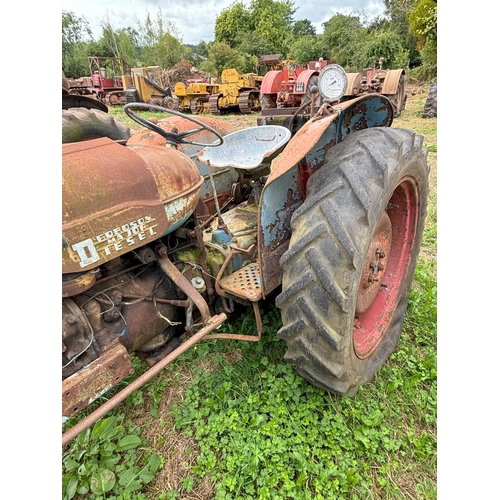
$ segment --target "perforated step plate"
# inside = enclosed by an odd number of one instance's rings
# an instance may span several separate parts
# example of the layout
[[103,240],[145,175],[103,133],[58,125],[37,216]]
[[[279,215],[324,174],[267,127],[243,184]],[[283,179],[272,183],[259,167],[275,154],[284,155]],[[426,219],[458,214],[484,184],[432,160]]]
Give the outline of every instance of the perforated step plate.
[[259,267],[257,263],[252,263],[236,271],[229,276],[220,281],[220,285],[222,289],[231,294],[238,297],[252,301],[257,301],[262,298],[261,279]]

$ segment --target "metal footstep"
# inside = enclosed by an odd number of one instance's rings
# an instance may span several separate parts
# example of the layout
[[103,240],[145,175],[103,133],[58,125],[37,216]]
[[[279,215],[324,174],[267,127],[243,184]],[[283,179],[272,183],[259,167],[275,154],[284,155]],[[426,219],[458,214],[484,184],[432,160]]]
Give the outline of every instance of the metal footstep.
[[230,275],[220,281],[220,285],[223,290],[235,296],[255,302],[262,299],[262,294],[260,270],[257,263],[252,263],[234,272]]

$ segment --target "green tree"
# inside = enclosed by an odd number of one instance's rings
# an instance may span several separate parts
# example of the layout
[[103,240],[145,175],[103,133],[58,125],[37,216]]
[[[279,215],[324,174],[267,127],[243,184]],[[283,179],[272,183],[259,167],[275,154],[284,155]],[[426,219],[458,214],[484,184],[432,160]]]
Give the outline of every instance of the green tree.
[[268,40],[264,39],[254,32],[249,32],[242,35],[239,47],[238,48],[239,52],[243,53],[247,53],[253,56],[255,56],[256,60],[262,55],[273,53],[274,45],[270,42]]
[[367,31],[358,15],[346,15],[338,13],[331,18],[328,22],[323,23],[324,31],[321,41],[323,51],[326,55],[327,59],[334,60],[347,70],[358,71],[363,68],[363,59],[360,55],[360,51],[363,45],[364,38],[366,37]]
[[130,66],[135,66],[138,62],[138,35],[137,31],[131,28],[121,28],[117,30],[111,24],[107,13],[105,19],[101,22],[102,34],[101,38],[99,42],[107,49],[108,54],[95,54],[98,55],[111,55],[111,56],[124,59]]
[[68,78],[77,78],[88,74],[88,55],[87,44],[93,41],[92,32],[88,22],[84,16],[80,17],[69,11],[62,11],[62,69]]
[[403,48],[409,52],[410,66],[413,66],[420,63],[420,55],[417,46],[417,38],[411,31],[409,25],[409,15],[413,10],[418,0],[384,0],[385,8],[385,13],[389,20],[390,29],[396,33],[400,38]]
[[[306,20],[295,23],[292,16],[296,11],[292,0],[252,0],[248,9],[242,1],[235,1],[216,18],[215,27],[215,41],[225,43],[234,49],[238,49],[240,54],[247,53],[258,58],[262,55],[274,53],[287,54],[290,36],[295,26],[297,34],[310,35],[315,33],[314,28],[310,22]],[[254,59],[245,57],[248,64]]]
[[422,71],[424,75],[429,78],[434,78],[437,74],[437,0],[420,0],[409,15],[410,30],[417,38],[421,47],[422,63]]
[[201,40],[198,44],[193,46],[186,46],[191,49],[192,53],[192,61],[195,66],[199,65],[208,58],[208,50],[206,41]]
[[245,34],[253,31],[253,27],[250,12],[241,1],[235,1],[227,8],[223,9],[221,13],[217,17],[215,23],[215,41],[225,43],[232,48],[237,48],[241,41],[241,37]]
[[[157,65],[169,67],[181,60],[184,54],[183,50],[190,55],[190,50],[187,48],[181,50],[182,38],[175,22],[163,18],[161,6],[158,11],[155,19],[152,19],[148,11],[144,22],[138,22],[138,29],[139,43],[141,48],[140,53],[140,59],[143,66],[150,66]],[[173,55],[168,55],[168,50],[173,50]]]
[[311,61],[317,60],[321,57],[323,57],[323,49],[318,37],[309,35],[311,36],[301,36],[291,40],[290,48],[286,58],[294,60],[299,64],[305,64]]
[[246,63],[244,56],[237,50],[230,47],[227,43],[221,42],[210,42],[208,45],[208,59],[202,63],[201,69],[206,72],[219,79],[223,69],[234,68],[239,72],[245,73]]
[[359,54],[359,58],[363,67],[369,67],[374,61],[378,61],[382,56],[384,59],[383,67],[386,69],[403,68],[408,67],[409,59],[409,51],[403,48],[400,37],[394,32],[386,30],[378,30],[376,31],[368,31],[365,38]]
[[269,0],[252,0],[250,5],[252,25],[257,35],[268,41],[274,48],[271,53],[278,53],[285,54],[288,52],[286,42],[294,24],[293,15],[297,10],[294,6],[294,2],[290,0],[283,0],[279,1]]
[[291,32],[294,37],[316,36],[316,29],[312,24],[310,20],[305,19],[294,22],[292,28]]
[[164,33],[158,42],[155,47],[155,53],[156,65],[159,65],[164,68],[170,68],[183,59],[186,59],[192,62],[192,50],[182,44],[179,40],[169,33]]

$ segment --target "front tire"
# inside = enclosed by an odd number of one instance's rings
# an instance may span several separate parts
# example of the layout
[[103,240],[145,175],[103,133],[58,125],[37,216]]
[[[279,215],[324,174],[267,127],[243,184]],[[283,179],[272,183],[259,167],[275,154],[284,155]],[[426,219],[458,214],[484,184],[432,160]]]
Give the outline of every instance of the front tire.
[[387,128],[370,128],[353,133],[330,151],[326,164],[309,178],[305,202],[294,214],[291,221],[292,235],[289,247],[280,261],[283,271],[282,291],[275,302],[281,310],[283,325],[277,335],[287,343],[286,359],[295,365],[297,372],[314,385],[328,391],[353,396],[360,385],[370,381],[395,348],[400,337],[423,232],[427,206],[428,188],[427,150],[422,147],[423,138],[408,130]]
[[277,96],[276,94],[261,94],[260,99],[260,106],[262,111],[268,110],[269,109],[273,109],[277,108],[276,100]]
[[[301,98],[301,105],[303,105],[308,101],[312,99],[314,87],[318,88],[319,76],[313,75],[309,80],[306,90],[306,94]],[[315,107],[320,107],[323,102],[322,96],[318,93],[315,100]],[[311,110],[310,106],[304,109],[304,114],[311,114]]]
[[174,98],[169,96],[165,96],[162,103],[163,107],[167,108],[167,109],[171,110],[175,108],[175,103]]

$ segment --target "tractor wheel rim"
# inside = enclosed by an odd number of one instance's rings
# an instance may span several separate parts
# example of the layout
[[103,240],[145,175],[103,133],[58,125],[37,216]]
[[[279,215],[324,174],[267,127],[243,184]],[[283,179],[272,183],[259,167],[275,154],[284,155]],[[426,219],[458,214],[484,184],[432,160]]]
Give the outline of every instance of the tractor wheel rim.
[[[379,220],[366,257],[359,287],[353,330],[353,347],[356,354],[361,360],[369,357],[381,343],[395,313],[410,265],[412,248],[414,244],[418,222],[419,197],[416,182],[413,178],[404,178],[395,189],[385,211]],[[391,233],[388,240],[387,232]]]

